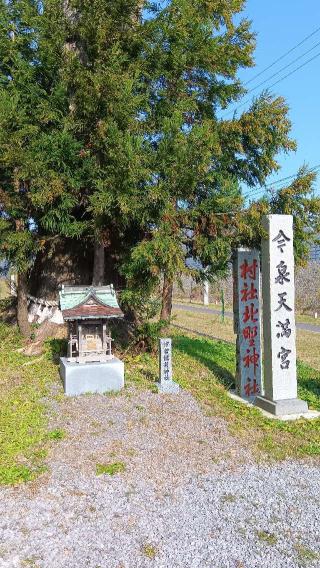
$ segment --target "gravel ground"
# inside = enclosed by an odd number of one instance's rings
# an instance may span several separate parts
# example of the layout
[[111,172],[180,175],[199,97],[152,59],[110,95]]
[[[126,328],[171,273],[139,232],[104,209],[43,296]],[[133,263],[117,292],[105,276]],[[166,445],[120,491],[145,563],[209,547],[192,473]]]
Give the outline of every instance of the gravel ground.
[[[191,396],[185,393],[173,397],[132,391],[115,397],[89,396],[66,400],[57,408],[56,426],[64,428],[68,436],[53,447],[48,460],[48,472],[34,482],[13,488],[1,488],[0,493],[0,568],[30,567],[49,568],[271,568],[320,567],[319,515],[320,505],[319,468],[312,464],[287,462],[274,465],[258,466],[246,448],[229,435],[224,421],[219,418],[205,416]],[[96,464],[124,463],[125,471],[113,476],[96,474]]]

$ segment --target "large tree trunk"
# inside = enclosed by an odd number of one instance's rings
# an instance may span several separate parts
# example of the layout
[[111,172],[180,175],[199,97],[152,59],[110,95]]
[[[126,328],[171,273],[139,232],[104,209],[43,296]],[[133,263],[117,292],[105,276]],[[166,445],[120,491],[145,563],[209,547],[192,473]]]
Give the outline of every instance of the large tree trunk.
[[[17,279],[17,321],[20,331],[24,337],[30,337],[31,331],[30,325],[28,321],[28,281],[27,272],[18,272]],[[19,174],[17,168],[15,168],[14,179],[15,190],[18,192],[20,188]],[[16,231],[21,233],[24,229],[24,221],[21,219],[16,219],[15,222]]]
[[86,240],[66,239],[60,238],[48,242],[44,249],[38,254],[34,265],[31,272],[30,283],[30,292],[32,296],[49,300],[57,300],[59,290],[63,284],[70,285],[90,285],[92,280],[92,271],[93,263],[92,246],[87,245]]
[[104,245],[96,241],[94,247],[94,258],[93,273],[93,277],[92,282],[93,286],[102,286],[104,283],[105,261],[105,250]]
[[166,320],[170,319],[172,311],[173,286],[173,282],[165,273],[164,278],[163,284],[162,301],[162,307],[161,312],[160,319],[165,320]]
[[30,325],[28,319],[28,297],[27,299],[28,291],[28,281],[26,273],[18,273],[17,292],[17,320],[20,331],[24,337],[30,337],[31,331]]

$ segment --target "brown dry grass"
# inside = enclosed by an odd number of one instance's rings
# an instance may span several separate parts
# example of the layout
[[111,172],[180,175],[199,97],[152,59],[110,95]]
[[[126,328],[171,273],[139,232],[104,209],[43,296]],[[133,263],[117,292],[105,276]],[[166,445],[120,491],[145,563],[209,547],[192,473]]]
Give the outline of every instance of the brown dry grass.
[[3,279],[0,279],[0,300],[7,298],[10,294],[9,293],[9,287],[7,281]]
[[299,359],[307,364],[311,367],[315,369],[320,370],[320,334],[312,332],[297,330],[297,353]]
[[173,323],[182,326],[210,335],[214,337],[235,343],[235,336],[233,330],[233,319],[226,317],[224,323],[221,322],[221,317],[217,315],[193,312],[179,309],[174,309],[174,318]]
[[[184,305],[197,307],[201,307],[201,308],[205,307],[219,311],[220,314],[222,307],[220,303],[209,303],[208,307],[204,305],[202,301],[193,300],[191,303],[189,299],[175,299],[173,304],[180,305]],[[317,326],[320,326],[320,313],[318,318],[314,318],[314,313],[303,313],[296,310],[296,322],[307,323]],[[225,307],[225,312],[232,312],[233,308],[232,304],[227,304],[226,302]],[[218,318],[221,319],[219,314]]]

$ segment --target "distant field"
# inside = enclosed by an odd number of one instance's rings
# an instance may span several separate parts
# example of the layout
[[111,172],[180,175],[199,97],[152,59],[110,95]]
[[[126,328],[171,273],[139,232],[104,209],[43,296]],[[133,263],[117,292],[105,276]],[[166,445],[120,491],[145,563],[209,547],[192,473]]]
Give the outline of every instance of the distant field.
[[[180,325],[198,332],[205,333],[214,337],[235,343],[235,336],[233,330],[233,319],[226,317],[224,323],[221,322],[221,317],[217,315],[187,311],[182,309],[174,310],[174,318],[173,323]],[[320,370],[320,334],[297,329],[297,351],[299,360],[311,366],[312,368]]]
[[[173,302],[179,304],[179,303],[189,305],[200,306],[204,306],[204,305],[202,301],[193,300],[192,302],[186,299],[174,299]],[[222,305],[220,304],[222,303],[217,303],[213,302],[215,303],[209,303],[208,306],[205,306],[209,308],[221,310]],[[233,310],[232,304],[225,303],[225,310],[228,311],[232,311],[232,308]]]
[[9,294],[9,287],[6,280],[2,279],[0,279],[0,300],[6,298]]
[[[184,304],[190,306],[199,306],[217,310],[221,311],[222,307],[221,304],[210,303],[208,306],[204,306],[203,302],[198,301],[194,301],[190,302],[189,300],[174,299],[174,303],[179,304]],[[319,318],[314,318],[314,315],[302,314],[296,311],[296,321],[300,323],[309,323],[315,325],[320,325],[320,310],[317,317]],[[225,304],[225,312],[233,311],[233,306],[230,304]]]

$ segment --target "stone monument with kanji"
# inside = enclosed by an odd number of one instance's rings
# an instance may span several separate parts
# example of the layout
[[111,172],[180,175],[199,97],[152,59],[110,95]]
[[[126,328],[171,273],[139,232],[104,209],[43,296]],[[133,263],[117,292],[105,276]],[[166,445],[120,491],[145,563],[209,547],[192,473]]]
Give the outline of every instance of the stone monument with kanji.
[[267,237],[262,241],[262,274],[263,308],[264,360],[264,395],[257,397],[256,402],[257,406],[277,416],[294,414],[299,415],[307,413],[308,407],[306,402],[298,398],[297,393],[296,340],[295,305],[294,268],[293,233],[293,217],[289,215],[268,215],[263,217],[262,222]]
[[260,254],[258,250],[242,248],[237,250],[234,256],[233,270],[234,276],[234,330],[237,336],[236,346],[237,354],[236,391],[241,398],[254,401],[258,395],[263,394],[262,371],[261,336],[261,313],[260,290]]

